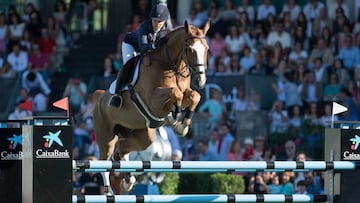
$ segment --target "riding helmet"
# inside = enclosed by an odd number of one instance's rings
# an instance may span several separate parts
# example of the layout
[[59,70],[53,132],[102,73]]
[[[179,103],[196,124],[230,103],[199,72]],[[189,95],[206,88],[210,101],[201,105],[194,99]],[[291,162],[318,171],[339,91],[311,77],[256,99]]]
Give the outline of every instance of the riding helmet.
[[166,6],[162,4],[158,4],[152,8],[150,15],[151,18],[155,20],[162,21],[166,21],[168,18],[170,14],[169,15],[169,11],[167,7],[168,6]]

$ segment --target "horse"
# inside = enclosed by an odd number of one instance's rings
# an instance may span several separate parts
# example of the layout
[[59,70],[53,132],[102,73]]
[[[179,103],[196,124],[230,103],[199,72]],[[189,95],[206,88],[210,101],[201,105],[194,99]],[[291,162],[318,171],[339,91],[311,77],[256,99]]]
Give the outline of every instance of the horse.
[[[185,136],[188,131],[195,110],[201,98],[200,94],[191,88],[191,84],[196,88],[203,88],[206,83],[206,77],[208,46],[206,39],[206,34],[210,26],[210,20],[201,28],[188,24],[186,20],[183,25],[173,29],[164,36],[167,41],[152,52],[141,55],[138,64],[139,68],[135,71],[134,75],[138,75],[137,79],[127,86],[127,90],[122,91],[123,103],[121,109],[110,107],[108,104],[112,94],[107,90],[96,90],[93,95],[94,102],[93,117],[95,137],[100,151],[100,160],[108,160],[111,158],[119,160],[129,160],[128,154],[132,151],[141,151],[145,149],[154,142],[155,136],[155,129],[167,123],[171,124],[177,134]],[[131,191],[136,179],[128,173],[125,173],[122,180],[121,185],[123,191]],[[109,172],[103,173],[106,194],[112,194],[109,178]],[[114,152],[116,146],[116,154]]]

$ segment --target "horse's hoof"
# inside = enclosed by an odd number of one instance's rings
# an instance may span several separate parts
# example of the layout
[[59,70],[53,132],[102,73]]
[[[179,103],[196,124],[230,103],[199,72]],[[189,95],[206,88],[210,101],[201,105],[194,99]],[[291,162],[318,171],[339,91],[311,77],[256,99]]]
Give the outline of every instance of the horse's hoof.
[[121,180],[120,185],[120,187],[122,191],[126,191],[128,192],[132,190],[134,185],[135,185],[136,180],[134,176],[132,176],[128,179],[129,181],[127,182],[125,178]]
[[109,195],[107,196],[111,195],[109,196],[114,195],[112,190],[111,186],[104,186],[104,195]]
[[114,96],[113,94],[109,102],[109,106],[112,107],[117,108],[121,108],[122,104],[122,97],[119,95],[115,94]]
[[181,124],[174,126],[174,131],[177,135],[182,136],[186,136],[189,130],[189,126],[183,125],[184,124]]

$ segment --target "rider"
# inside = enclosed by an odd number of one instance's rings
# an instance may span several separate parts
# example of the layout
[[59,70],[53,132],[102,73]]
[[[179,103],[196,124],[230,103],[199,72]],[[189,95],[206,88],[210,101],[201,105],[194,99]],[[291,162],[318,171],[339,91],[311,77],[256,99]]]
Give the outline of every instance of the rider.
[[[128,33],[125,35],[122,45],[122,54],[124,67],[131,58],[135,57],[138,53],[142,54],[153,51],[157,47],[165,43],[166,43],[166,39],[162,38],[167,32],[169,24],[166,22],[170,16],[168,8],[163,4],[156,4],[152,9],[150,13],[150,19],[144,21],[136,31]],[[115,91],[114,95],[112,95],[109,105],[117,108],[121,107],[122,103],[121,90],[127,82],[127,74],[124,74],[124,68],[123,68],[118,72],[117,77]]]

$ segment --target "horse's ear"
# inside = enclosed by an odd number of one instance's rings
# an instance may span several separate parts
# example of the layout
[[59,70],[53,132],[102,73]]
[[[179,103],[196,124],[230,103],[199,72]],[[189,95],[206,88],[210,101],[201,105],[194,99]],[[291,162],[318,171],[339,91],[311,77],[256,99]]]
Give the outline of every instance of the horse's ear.
[[204,34],[205,36],[206,34],[207,33],[209,29],[211,24],[211,20],[209,18],[204,26],[203,30]]
[[186,19],[184,23],[185,32],[188,33],[189,33],[189,25]]

